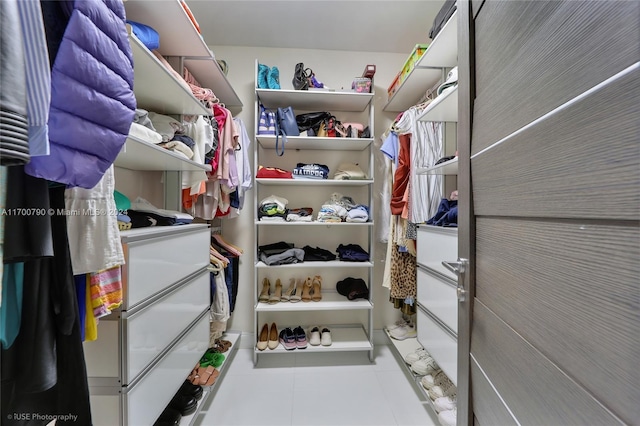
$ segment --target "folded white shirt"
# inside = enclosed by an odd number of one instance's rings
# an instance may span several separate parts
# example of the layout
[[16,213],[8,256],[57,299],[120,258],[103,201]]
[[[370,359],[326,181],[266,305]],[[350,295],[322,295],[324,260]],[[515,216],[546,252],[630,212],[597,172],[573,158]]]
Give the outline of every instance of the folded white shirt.
[[189,219],[194,220],[193,216],[189,215],[189,214],[177,211],[161,209],[157,208],[146,200],[138,196],[131,204],[130,209],[137,211],[151,213],[170,218],[179,219]]

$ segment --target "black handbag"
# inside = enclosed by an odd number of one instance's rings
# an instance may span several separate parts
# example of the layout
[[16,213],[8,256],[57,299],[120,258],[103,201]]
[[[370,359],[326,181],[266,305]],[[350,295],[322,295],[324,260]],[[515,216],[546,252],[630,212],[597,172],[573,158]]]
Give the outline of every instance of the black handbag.
[[312,70],[308,68],[305,69],[303,63],[298,63],[295,67],[294,76],[292,82],[295,90],[308,90],[309,86],[309,79],[312,75]]
[[302,132],[306,131],[310,129],[318,130],[321,123],[325,120],[331,117],[331,113],[327,112],[310,112],[312,113],[307,113],[296,115],[296,120],[299,131]]

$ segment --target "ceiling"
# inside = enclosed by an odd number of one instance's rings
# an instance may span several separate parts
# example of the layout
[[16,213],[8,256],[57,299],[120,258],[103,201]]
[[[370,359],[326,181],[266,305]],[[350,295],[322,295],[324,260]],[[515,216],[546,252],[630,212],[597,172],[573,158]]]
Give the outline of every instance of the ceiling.
[[428,42],[428,33],[435,16],[445,0],[290,0],[286,1],[278,0],[191,0],[187,3],[199,22],[206,43],[210,45],[297,48],[355,51],[387,52],[409,54],[416,44]]

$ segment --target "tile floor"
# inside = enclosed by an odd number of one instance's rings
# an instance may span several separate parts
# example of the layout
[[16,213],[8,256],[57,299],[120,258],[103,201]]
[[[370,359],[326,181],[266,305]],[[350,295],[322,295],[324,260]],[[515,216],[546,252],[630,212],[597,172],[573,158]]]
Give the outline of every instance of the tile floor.
[[252,359],[253,349],[239,349],[215,394],[210,399],[194,424],[200,426],[235,426],[292,425],[373,426],[416,425],[427,426],[439,424],[434,414],[410,382],[388,346],[379,344],[375,350],[375,361],[370,363],[366,352],[321,354],[317,353],[293,353],[281,355],[263,355],[259,360],[258,367],[254,368]]

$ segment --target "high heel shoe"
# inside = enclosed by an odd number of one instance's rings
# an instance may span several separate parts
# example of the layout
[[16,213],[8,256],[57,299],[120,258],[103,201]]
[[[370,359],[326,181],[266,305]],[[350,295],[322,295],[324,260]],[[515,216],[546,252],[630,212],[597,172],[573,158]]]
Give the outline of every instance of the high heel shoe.
[[270,288],[270,284],[269,279],[265,277],[263,280],[263,287],[261,292],[259,296],[259,302],[269,303]]
[[311,277],[307,277],[307,278],[304,283],[304,286],[303,286],[301,298],[303,302],[309,302],[312,300],[311,295],[312,285],[312,281]]
[[268,347],[269,337],[269,328],[268,324],[265,323],[262,328],[260,333],[259,338],[256,344],[256,348],[261,351],[263,351]]
[[294,294],[296,281],[295,278],[291,278],[289,286],[285,293],[281,296],[281,301],[286,302],[286,301],[290,301],[291,296]]
[[272,323],[270,329],[268,341],[268,345],[267,343],[268,348],[272,350],[277,348],[279,344],[279,338],[278,331],[277,327],[275,323]]
[[277,278],[275,285],[275,289],[274,293],[269,296],[268,303],[270,304],[274,304],[280,302],[282,295],[282,287],[281,280]]
[[316,302],[320,301],[322,298],[321,291],[322,277],[318,275],[313,278],[312,282],[313,290],[312,300]]
[[298,302],[303,298],[301,297],[303,292],[304,282],[302,279],[297,279],[295,288],[294,292],[290,297],[290,302],[294,302],[292,303]]

